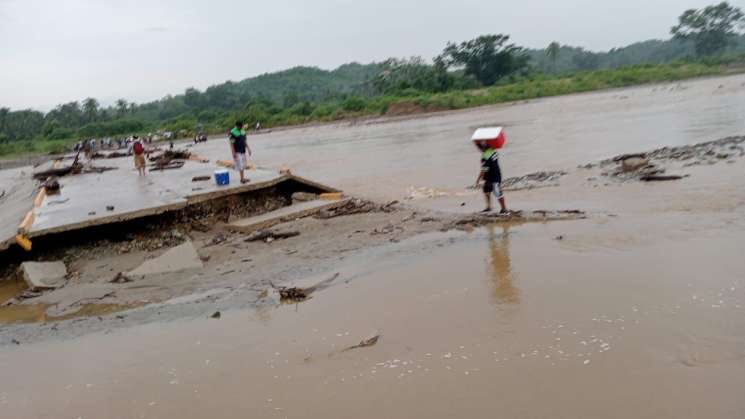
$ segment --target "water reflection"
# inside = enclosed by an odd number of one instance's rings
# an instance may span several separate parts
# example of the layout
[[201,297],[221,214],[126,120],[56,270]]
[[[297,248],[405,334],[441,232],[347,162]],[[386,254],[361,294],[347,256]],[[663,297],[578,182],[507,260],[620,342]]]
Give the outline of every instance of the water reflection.
[[511,261],[509,253],[509,226],[503,225],[499,234],[496,230],[501,227],[493,226],[488,227],[490,253],[489,264],[489,269],[493,283],[493,297],[496,304],[518,304],[520,301],[520,291],[513,284],[515,278],[511,266]]
[[16,297],[16,296],[27,288],[25,282],[18,280],[10,279],[12,280],[0,281],[0,306],[1,306],[8,301]]

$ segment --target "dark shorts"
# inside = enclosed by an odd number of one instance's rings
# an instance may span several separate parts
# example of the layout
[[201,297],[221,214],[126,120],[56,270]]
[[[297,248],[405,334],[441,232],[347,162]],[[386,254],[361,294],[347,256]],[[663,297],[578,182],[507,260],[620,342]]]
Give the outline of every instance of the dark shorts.
[[492,182],[488,181],[484,183],[483,190],[485,194],[495,193],[493,194],[498,198],[502,198],[503,194],[501,186],[501,182]]

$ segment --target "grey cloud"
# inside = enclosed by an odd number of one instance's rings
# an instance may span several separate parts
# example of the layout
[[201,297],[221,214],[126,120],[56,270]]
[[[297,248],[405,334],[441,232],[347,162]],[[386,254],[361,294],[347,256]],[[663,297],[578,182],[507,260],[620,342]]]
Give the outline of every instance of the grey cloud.
[[[544,47],[553,41],[601,50],[651,38],[667,38],[669,29],[683,10],[713,3],[720,0],[383,0],[368,2],[341,0],[157,0],[0,0],[0,15],[7,17],[0,27],[0,95],[3,105],[19,108],[30,107],[48,109],[57,104],[90,96],[102,99],[123,97],[139,103],[182,92],[188,85],[203,89],[210,85],[301,65],[333,68],[349,61],[366,62],[416,55],[430,58],[439,54],[447,41],[461,41],[486,33],[509,33],[516,44],[531,47]],[[731,0],[732,4],[745,8],[745,0]]]

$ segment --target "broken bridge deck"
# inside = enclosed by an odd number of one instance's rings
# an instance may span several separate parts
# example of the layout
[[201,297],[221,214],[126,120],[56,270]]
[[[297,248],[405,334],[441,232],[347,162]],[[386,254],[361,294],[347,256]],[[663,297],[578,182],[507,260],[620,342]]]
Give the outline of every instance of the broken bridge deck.
[[0,251],[5,250],[14,243],[19,224],[31,208],[37,190],[36,183],[31,176],[33,168],[29,166],[21,168],[2,170],[0,172]]
[[[94,160],[95,166],[103,165],[116,168],[102,173],[87,173],[59,178],[61,189],[59,194],[45,196],[38,207],[32,206],[36,187],[28,171],[24,174],[29,178],[19,192],[7,195],[0,201],[0,210],[4,219],[0,231],[0,250],[4,250],[13,242],[20,222],[28,211],[33,210],[35,220],[26,235],[31,238],[131,220],[182,209],[195,204],[232,195],[249,193],[271,188],[286,182],[295,182],[318,192],[337,192],[336,189],[290,174],[281,174],[274,170],[258,169],[246,171],[250,183],[240,185],[236,171],[231,171],[231,184],[217,187],[213,179],[214,170],[222,168],[213,163],[186,161],[182,169],[149,171],[145,177],[138,176],[131,157],[115,159]],[[20,181],[18,172],[0,171],[0,177],[16,184]],[[193,182],[192,178],[209,176],[209,181]]]

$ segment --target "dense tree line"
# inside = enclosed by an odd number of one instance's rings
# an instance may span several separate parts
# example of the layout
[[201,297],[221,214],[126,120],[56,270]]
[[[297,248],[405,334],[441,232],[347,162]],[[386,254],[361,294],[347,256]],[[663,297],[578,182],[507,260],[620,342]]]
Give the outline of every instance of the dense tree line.
[[386,112],[392,98],[441,93],[503,84],[522,79],[534,79],[541,74],[566,74],[574,72],[616,68],[633,65],[666,63],[685,58],[745,54],[745,36],[739,30],[745,18],[741,10],[724,3],[701,9],[685,11],[671,30],[672,39],[647,41],[598,53],[553,42],[546,49],[536,50],[524,49],[510,42],[510,37],[502,34],[484,35],[472,40],[447,44],[441,54],[431,59],[416,57],[402,59],[392,58],[381,63],[344,65],[332,71],[309,67],[298,67],[235,82],[231,81],[211,86],[203,91],[189,87],[184,93],[137,105],[121,98],[110,106],[103,106],[94,98],[62,104],[46,113],[30,110],[12,111],[8,108],[0,108],[0,145],[27,140],[52,141],[73,140],[163,130],[186,134],[202,129],[212,131],[227,128],[237,116],[266,126],[299,123],[310,120],[331,120],[363,112]]

